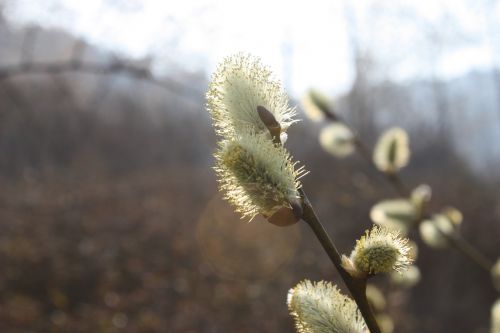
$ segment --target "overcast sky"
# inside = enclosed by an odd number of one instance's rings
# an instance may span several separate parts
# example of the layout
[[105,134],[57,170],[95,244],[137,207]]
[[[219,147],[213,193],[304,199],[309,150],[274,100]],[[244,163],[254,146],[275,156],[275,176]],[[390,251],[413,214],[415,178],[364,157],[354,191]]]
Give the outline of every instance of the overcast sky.
[[300,94],[309,87],[316,87],[331,93],[341,93],[349,88],[353,79],[351,36],[356,37],[362,50],[367,50],[379,66],[375,76],[380,78],[407,79],[434,74],[444,77],[458,76],[472,69],[491,67],[495,61],[493,45],[499,45],[496,22],[500,22],[500,4],[487,0],[470,1],[444,0],[438,1],[426,0],[386,1],[364,0],[357,1],[343,0],[276,1],[266,0],[239,1],[231,0],[108,0],[104,1],[94,0],[6,0],[6,18],[16,25],[35,23],[45,26],[64,28],[98,46],[135,58],[154,56],[156,67],[160,70],[171,63],[191,71],[200,70],[212,71],[218,61],[226,55],[240,51],[250,52],[261,57],[287,85],[292,94]]

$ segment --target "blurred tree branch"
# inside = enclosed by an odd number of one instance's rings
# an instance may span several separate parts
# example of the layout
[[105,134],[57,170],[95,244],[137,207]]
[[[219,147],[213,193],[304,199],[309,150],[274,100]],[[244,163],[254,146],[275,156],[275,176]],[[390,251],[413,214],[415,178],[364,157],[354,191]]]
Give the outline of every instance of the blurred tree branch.
[[[374,164],[368,149],[362,140],[358,132],[346,123],[338,113],[333,110],[322,110],[325,115],[325,119],[330,122],[338,121],[349,127],[354,137],[354,143],[358,153],[365,161],[372,168],[388,182],[398,195],[402,197],[408,197],[410,194],[410,188],[401,178],[397,173],[385,173],[379,170]],[[459,234],[453,235],[445,232],[438,227],[437,229],[458,252],[470,260],[479,267],[490,273],[491,269],[493,266],[494,262],[488,258]],[[424,214],[416,224],[417,226],[424,220],[430,218],[430,214]]]
[[[371,333],[382,333],[367,298],[366,293],[367,277],[357,277],[351,274],[343,267],[342,260],[342,256],[329,236],[315,211],[304,190],[302,187],[299,191],[302,203],[301,204],[302,209],[300,213],[302,220],[307,223],[337,270],[352,296],[357,305],[362,316],[368,328]],[[271,113],[262,106],[257,106],[258,115],[269,131],[276,146],[281,146],[280,135],[281,129],[279,124]]]
[[36,44],[40,29],[33,28],[27,30],[23,38],[21,45],[21,56],[20,63],[13,65],[8,65],[0,66],[0,82],[19,76],[26,75],[41,74],[54,75],[69,72],[80,72],[98,75],[125,75],[134,79],[146,81],[161,88],[169,91],[179,96],[188,100],[193,100],[195,96],[202,96],[205,94],[187,85],[170,78],[164,78],[160,79],[154,76],[148,68],[131,64],[125,59],[116,58],[107,63],[86,61],[82,60],[87,44],[81,40],[76,40],[72,47],[70,59],[50,62],[38,62],[34,59]]
[[118,60],[113,61],[108,64],[86,62],[82,62],[76,58],[68,61],[52,62],[41,63],[37,62],[30,62],[7,66],[0,67],[0,81],[8,79],[17,76],[35,74],[57,74],[67,72],[83,72],[98,75],[123,74],[138,80],[145,80],[153,84],[184,97],[192,97],[192,95],[198,95],[203,94],[196,90],[169,79],[165,79],[161,80],[154,77],[148,69],[137,67]]

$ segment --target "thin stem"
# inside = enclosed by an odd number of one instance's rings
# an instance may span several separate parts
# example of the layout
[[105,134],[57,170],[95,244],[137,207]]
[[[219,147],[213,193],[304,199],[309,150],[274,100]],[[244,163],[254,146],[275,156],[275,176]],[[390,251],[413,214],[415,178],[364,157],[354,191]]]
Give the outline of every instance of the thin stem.
[[457,249],[466,257],[474,263],[478,265],[486,271],[490,272],[494,264],[492,261],[474,247],[458,233],[449,234],[445,232],[438,228],[442,235]]
[[121,61],[116,61],[109,64],[105,64],[89,62],[82,62],[79,58],[74,58],[66,61],[48,62],[44,63],[40,62],[27,62],[16,65],[0,66],[0,82],[9,78],[27,74],[57,74],[69,72],[77,72],[88,73],[97,75],[118,74],[124,74],[139,80],[145,80],[164,89],[168,90],[184,98],[190,99],[195,95],[199,95],[200,92],[190,87],[173,80],[165,78],[161,80],[154,77],[147,68],[142,68],[131,65]]
[[[411,193],[408,187],[397,173],[385,173],[380,171],[374,164],[368,150],[361,139],[358,133],[345,122],[341,117],[331,110],[330,109],[326,115],[328,120],[333,121],[338,121],[349,127],[354,136],[354,143],[356,147],[356,150],[365,161],[380,174],[384,175],[386,180],[393,188],[397,193],[403,197],[406,197]],[[489,259],[471,244],[458,234],[452,235],[442,232],[442,234],[454,248],[458,250],[462,255],[468,258],[478,266],[489,272],[493,266],[493,262]],[[416,226],[422,221],[417,221]]]
[[[380,329],[371,309],[366,296],[366,284],[367,278],[356,278],[350,275],[342,266],[342,258],[331,239],[328,235],[313,209],[311,204],[304,191],[301,189],[299,190],[302,201],[302,209],[300,209],[301,217],[311,228],[322,246],[339,273],[350,292],[358,307],[363,317],[368,328],[371,333],[381,333]],[[276,145],[281,145],[280,136],[281,129],[279,124],[275,119],[272,113],[262,106],[258,106],[257,111],[261,120],[268,129]],[[297,210],[291,202],[293,211],[297,214]],[[331,113],[330,119],[335,120],[334,113]]]
[[403,182],[398,173],[384,173],[386,177],[386,178],[392,185],[395,190],[403,197],[407,197],[410,195],[410,191],[406,185]]
[[369,304],[366,295],[366,278],[356,278],[352,276],[343,268],[341,256],[334,244],[322,225],[313,209],[311,204],[303,191],[300,191],[304,201],[303,206],[304,211],[303,214],[302,219],[309,225],[325,251],[336,268],[351,294],[359,309],[361,314],[363,317],[368,328],[371,333],[381,333],[380,329]]

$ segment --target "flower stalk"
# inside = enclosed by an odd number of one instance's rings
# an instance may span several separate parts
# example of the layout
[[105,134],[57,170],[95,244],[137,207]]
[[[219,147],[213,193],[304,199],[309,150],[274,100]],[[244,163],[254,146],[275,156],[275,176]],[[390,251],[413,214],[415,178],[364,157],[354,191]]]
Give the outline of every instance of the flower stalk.
[[381,331],[366,296],[366,286],[368,277],[355,277],[350,275],[342,266],[342,257],[317,216],[311,204],[303,190],[299,190],[300,193],[303,200],[303,214],[302,218],[309,226],[312,230],[325,251],[339,273],[344,282],[357,305],[363,317],[368,328],[371,333],[381,333]]
[[[298,189],[302,202],[301,217],[310,227],[320,243],[342,278],[358,307],[363,317],[368,328],[371,333],[381,333],[380,329],[368,301],[366,294],[366,286],[368,276],[356,277],[347,272],[342,265],[342,257],[317,216],[307,196],[302,188]],[[272,114],[264,112],[266,111],[260,108],[259,115],[268,128],[275,141],[276,136],[272,134],[275,130],[272,126],[274,123],[271,118],[273,118]]]
[[[407,197],[410,192],[409,187],[404,182],[399,175],[395,172],[390,173],[382,172],[376,167],[368,150],[357,132],[352,128],[336,113],[330,109],[325,114],[327,120],[331,122],[334,121],[341,122],[350,128],[354,136],[354,143],[356,147],[356,150],[365,161],[368,164],[378,172],[378,174],[384,176],[385,179],[400,196]],[[448,241],[450,245],[454,247],[460,254],[467,258],[477,266],[489,272],[493,266],[493,262],[466,240],[462,237],[458,235],[451,235],[444,232],[438,228],[438,229]],[[423,216],[420,220],[415,223],[416,227],[427,217]]]

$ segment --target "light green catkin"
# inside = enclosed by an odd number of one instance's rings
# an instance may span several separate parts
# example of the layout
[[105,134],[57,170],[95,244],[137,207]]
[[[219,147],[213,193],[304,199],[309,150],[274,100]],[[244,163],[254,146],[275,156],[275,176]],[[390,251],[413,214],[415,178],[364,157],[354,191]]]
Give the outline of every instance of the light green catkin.
[[415,206],[420,215],[422,214],[426,204],[430,201],[432,194],[432,190],[429,185],[424,184],[422,184],[418,186],[411,192],[410,199],[410,200]]
[[297,199],[299,195],[298,190],[300,186],[299,178],[305,173],[303,168],[295,168],[296,163],[292,162],[290,155],[283,147],[274,145],[265,134],[242,133],[235,139],[223,141],[219,144],[219,150],[215,153],[216,161],[215,169],[218,176],[220,188],[225,194],[225,198],[245,217],[252,218],[260,213],[270,216],[281,207],[289,207],[290,200]]
[[500,333],[500,299],[498,299],[494,304],[491,309],[491,333]]
[[310,120],[317,122],[322,121],[325,117],[325,112],[329,111],[329,106],[330,102],[327,97],[320,92],[313,89],[307,92],[302,98],[301,101],[302,107],[306,115]]
[[294,318],[298,333],[362,333],[366,332],[366,327],[363,319],[354,301],[340,293],[337,287],[327,282],[322,281],[315,283],[305,279],[289,291],[287,301],[288,307],[291,314]]
[[386,307],[386,301],[385,297],[378,287],[372,284],[367,284],[366,290],[366,294],[368,301],[370,304],[373,310],[377,312],[382,312]]
[[441,213],[433,215],[431,219],[425,220],[419,225],[419,232],[422,239],[428,246],[438,249],[449,247],[449,242],[448,237],[454,234],[462,219],[461,213],[458,210],[454,209],[452,210],[443,210]]
[[324,150],[332,155],[336,157],[341,158],[345,157],[351,154],[355,151],[354,136],[350,129],[343,124],[338,122],[335,122],[322,129],[319,139],[321,145]]
[[396,127],[388,130],[379,138],[374,150],[373,159],[374,163],[379,170],[388,173],[393,173],[404,167],[408,164],[410,155],[409,142],[408,136],[405,130]]
[[281,131],[285,131],[293,123],[297,121],[293,119],[297,111],[288,105],[288,97],[282,88],[281,83],[273,78],[270,69],[263,65],[258,58],[241,53],[226,58],[218,67],[212,77],[207,94],[207,108],[211,115],[217,133],[227,139],[234,139],[243,131],[252,131],[256,133],[268,133],[268,129],[261,120],[257,111],[257,106],[266,107],[280,125]]
[[373,206],[370,212],[370,219],[376,224],[380,226],[399,231],[401,235],[406,235],[409,229],[416,220],[418,215],[416,207],[410,200],[404,199],[392,199],[382,201]]
[[412,263],[413,259],[410,255],[410,248],[408,244],[408,239],[400,237],[398,232],[385,228],[374,226],[370,231],[366,231],[365,235],[360,238],[356,243],[356,245],[349,258],[354,268],[359,272],[366,274],[389,273],[395,271],[400,272],[406,269]]
[[391,278],[392,282],[402,287],[406,288],[410,288],[414,286],[419,283],[421,278],[421,274],[419,269],[416,265],[412,265],[408,267],[408,269],[401,273],[394,272],[391,274]]

